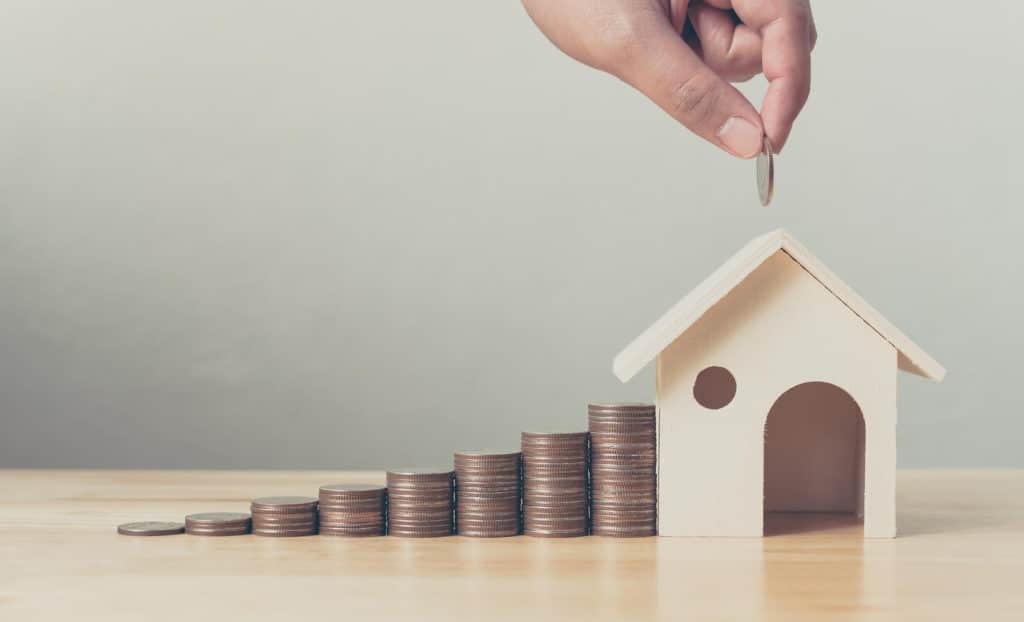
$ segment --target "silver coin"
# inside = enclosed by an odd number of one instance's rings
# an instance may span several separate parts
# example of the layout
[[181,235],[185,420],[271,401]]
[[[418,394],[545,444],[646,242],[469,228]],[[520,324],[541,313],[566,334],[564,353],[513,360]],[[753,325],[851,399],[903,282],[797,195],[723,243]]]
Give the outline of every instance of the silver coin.
[[763,206],[767,206],[771,201],[773,196],[774,182],[774,171],[773,150],[769,139],[766,135],[763,139],[761,152],[756,159],[756,175],[757,187],[760,201]]
[[185,532],[185,527],[183,523],[174,522],[152,521],[144,521],[121,524],[117,528],[117,532],[122,535],[141,536],[157,536],[179,534]]

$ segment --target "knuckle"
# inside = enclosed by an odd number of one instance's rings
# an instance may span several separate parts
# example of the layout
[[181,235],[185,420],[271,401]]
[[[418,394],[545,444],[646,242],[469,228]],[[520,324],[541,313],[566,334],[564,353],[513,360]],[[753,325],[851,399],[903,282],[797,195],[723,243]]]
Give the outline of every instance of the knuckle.
[[795,23],[804,29],[806,33],[810,49],[813,50],[817,40],[817,31],[814,21],[811,7],[809,3],[801,2],[796,5],[793,9],[792,17]]
[[699,125],[712,117],[717,107],[720,95],[715,86],[715,81],[704,72],[698,72],[685,80],[672,86],[671,107],[671,114],[686,125]]
[[794,17],[804,23],[811,23],[813,20],[812,9],[809,1],[804,0],[794,3],[790,9]]
[[593,54],[598,68],[607,71],[614,72],[618,69],[628,66],[635,57],[640,53],[643,34],[638,24],[633,20],[623,18],[619,16],[610,16],[599,21],[596,49]]

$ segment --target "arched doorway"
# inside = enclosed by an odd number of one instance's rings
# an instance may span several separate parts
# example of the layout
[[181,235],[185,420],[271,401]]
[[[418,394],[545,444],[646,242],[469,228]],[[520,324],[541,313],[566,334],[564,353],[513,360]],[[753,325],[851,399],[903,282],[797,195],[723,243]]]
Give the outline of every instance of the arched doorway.
[[764,449],[764,492],[765,534],[841,529],[860,532],[864,509],[864,458],[865,430],[862,412],[853,397],[837,386],[826,382],[808,382],[793,387],[782,394],[772,406],[766,419]]

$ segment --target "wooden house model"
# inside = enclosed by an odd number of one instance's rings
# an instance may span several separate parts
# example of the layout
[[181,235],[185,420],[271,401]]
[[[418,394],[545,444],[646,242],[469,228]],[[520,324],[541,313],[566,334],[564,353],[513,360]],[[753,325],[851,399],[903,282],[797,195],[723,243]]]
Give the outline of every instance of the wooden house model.
[[752,240],[619,353],[612,369],[623,383],[656,360],[658,429],[658,529],[662,536],[762,536],[767,512],[853,513],[863,518],[864,537],[894,537],[898,369],[940,382],[945,369],[862,299],[786,231],[776,230]]

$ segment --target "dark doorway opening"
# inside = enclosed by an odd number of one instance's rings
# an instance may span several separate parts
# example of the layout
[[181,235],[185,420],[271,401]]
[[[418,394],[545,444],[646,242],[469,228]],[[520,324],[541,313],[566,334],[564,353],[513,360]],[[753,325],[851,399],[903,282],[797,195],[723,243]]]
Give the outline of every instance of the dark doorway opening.
[[764,535],[774,535],[813,531],[847,531],[861,535],[863,531],[864,495],[864,457],[865,439],[863,415],[856,401],[843,389],[827,382],[809,382],[792,387],[778,398],[769,411],[765,428],[764,467]]

